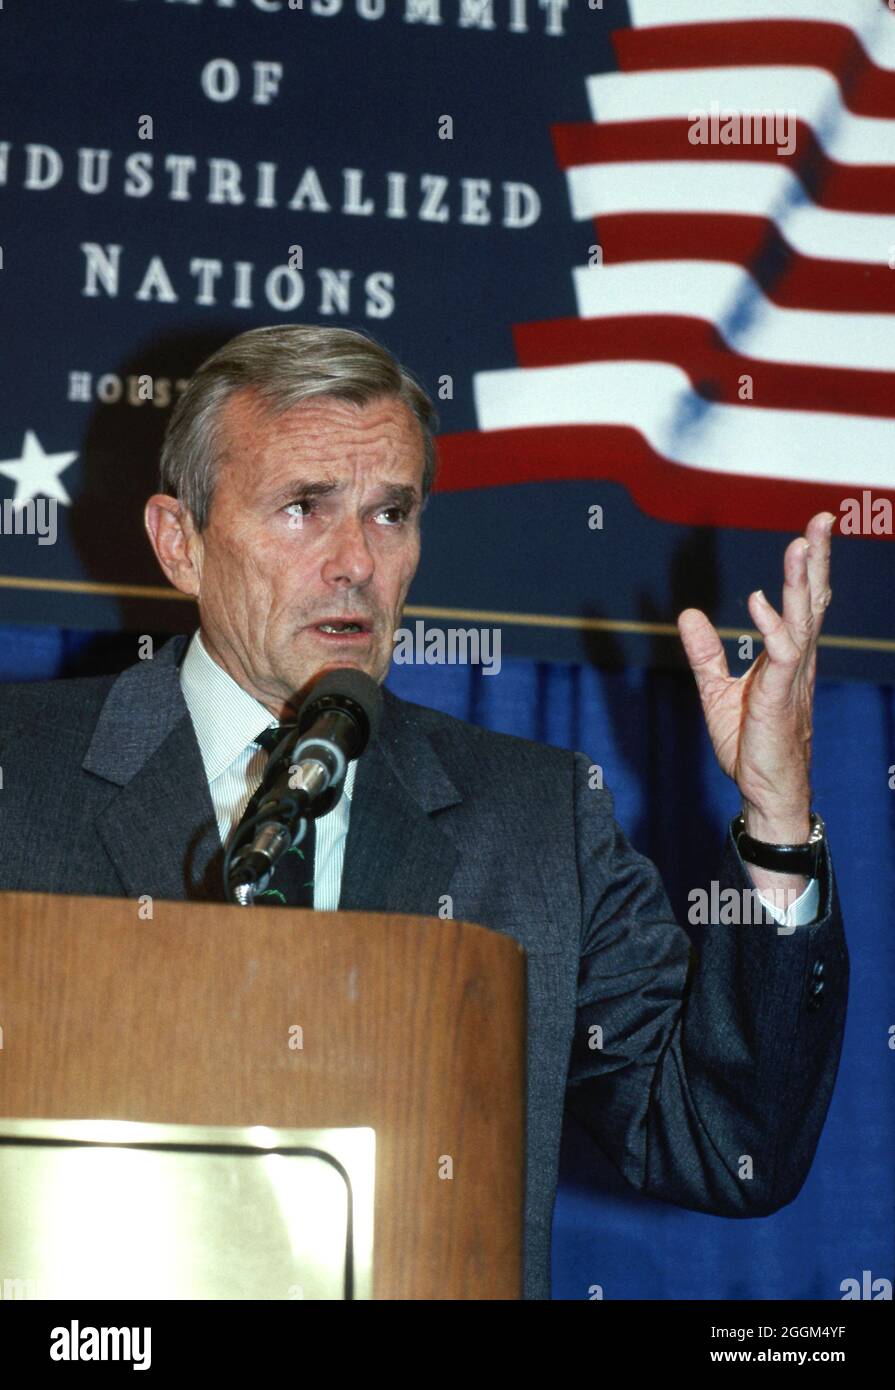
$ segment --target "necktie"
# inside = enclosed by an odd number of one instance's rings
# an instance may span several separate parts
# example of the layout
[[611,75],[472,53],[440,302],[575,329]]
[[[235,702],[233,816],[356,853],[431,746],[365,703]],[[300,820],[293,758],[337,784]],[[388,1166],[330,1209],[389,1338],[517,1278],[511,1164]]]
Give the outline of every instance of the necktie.
[[[255,895],[255,902],[261,906],[291,906],[313,909],[315,829],[315,823],[312,817],[308,820],[306,835],[298,845],[289,849],[279,860],[267,887]],[[262,731],[254,740],[270,755],[290,730],[296,726],[283,724]],[[251,815],[260,803],[263,780],[249,804],[246,815]]]

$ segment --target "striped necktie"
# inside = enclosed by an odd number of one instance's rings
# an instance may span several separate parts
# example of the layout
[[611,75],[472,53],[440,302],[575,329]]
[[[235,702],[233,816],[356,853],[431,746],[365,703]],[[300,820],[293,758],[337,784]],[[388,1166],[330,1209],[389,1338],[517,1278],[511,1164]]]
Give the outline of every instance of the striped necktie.
[[[266,907],[291,906],[313,909],[315,830],[315,820],[309,817],[305,836],[298,845],[291,848],[280,858],[266,888],[255,895],[255,903]],[[270,755],[294,725],[282,724],[264,730],[253,740]],[[260,803],[264,778],[250,802],[245,817],[250,816]]]

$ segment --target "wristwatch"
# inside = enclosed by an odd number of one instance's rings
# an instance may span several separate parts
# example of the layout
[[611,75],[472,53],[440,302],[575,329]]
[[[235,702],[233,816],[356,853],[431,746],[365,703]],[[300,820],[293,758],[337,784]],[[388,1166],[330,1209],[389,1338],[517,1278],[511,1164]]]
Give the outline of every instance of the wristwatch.
[[746,832],[742,813],[734,819],[731,829],[738,850],[743,860],[759,867],[778,872],[803,875],[808,878],[818,878],[823,856],[825,837],[825,826],[820,816],[812,812],[810,816],[811,830],[808,841],[802,844],[769,844],[755,839]]

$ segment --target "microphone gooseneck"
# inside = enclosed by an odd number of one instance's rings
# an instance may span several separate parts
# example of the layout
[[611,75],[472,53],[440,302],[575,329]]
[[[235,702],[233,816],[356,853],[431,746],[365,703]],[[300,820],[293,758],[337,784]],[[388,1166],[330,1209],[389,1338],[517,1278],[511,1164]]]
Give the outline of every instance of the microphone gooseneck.
[[382,713],[382,695],[376,680],[354,667],[326,672],[313,686],[301,707],[297,719],[272,752],[251,815],[247,811],[232,838],[224,863],[224,883],[227,900],[243,906],[252,906],[256,894],[267,888],[281,856],[305,837],[308,820],[327,813],[340,798],[349,762],[359,757],[377,731]]

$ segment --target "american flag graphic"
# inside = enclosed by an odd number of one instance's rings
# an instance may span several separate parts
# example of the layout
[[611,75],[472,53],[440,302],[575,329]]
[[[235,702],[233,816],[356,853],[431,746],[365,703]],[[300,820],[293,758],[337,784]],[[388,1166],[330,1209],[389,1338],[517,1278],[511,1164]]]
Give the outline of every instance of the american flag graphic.
[[[630,0],[631,26],[612,35],[619,70],[586,79],[592,122],[556,125],[551,132],[576,222],[592,221],[597,263],[571,267],[578,316],[514,325],[516,367],[478,372],[473,381],[479,431],[441,437],[441,490],[534,481],[594,478],[622,481],[641,510],[665,521],[788,530],[823,508],[838,514],[844,496],[895,499],[895,15],[884,0]],[[710,114],[715,113],[710,144],[693,138]]]

